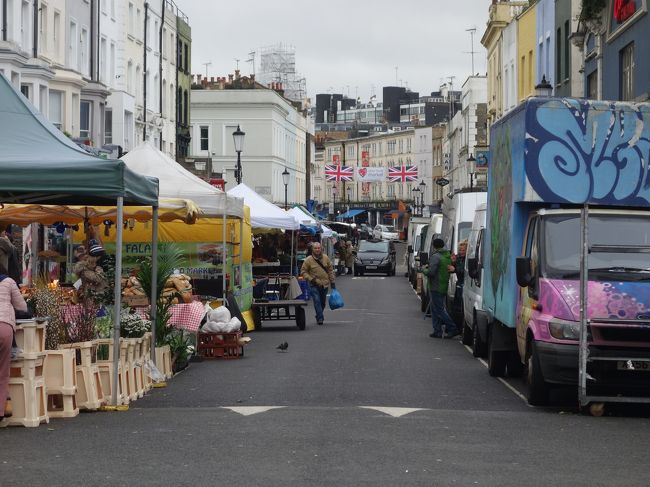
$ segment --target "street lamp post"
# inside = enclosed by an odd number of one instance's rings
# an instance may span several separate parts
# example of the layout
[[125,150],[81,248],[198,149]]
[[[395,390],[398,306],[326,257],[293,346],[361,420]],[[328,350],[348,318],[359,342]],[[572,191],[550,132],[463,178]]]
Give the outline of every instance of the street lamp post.
[[241,152],[243,151],[243,147],[245,134],[246,133],[241,130],[238,124],[237,129],[233,134],[233,137],[235,149],[237,153],[237,164],[235,176],[238,185],[241,183],[243,177],[242,173],[241,158]]
[[336,219],[336,207],[335,209],[336,201],[336,196],[337,190],[335,186],[332,189],[333,203],[332,207],[332,211],[334,218],[335,221]]
[[348,214],[350,210],[350,203],[352,196],[352,187],[348,186],[347,189],[347,210]]
[[470,191],[474,191],[473,190],[474,170],[474,165],[476,162],[476,158],[471,153],[467,160],[471,165],[468,172],[470,177]]
[[414,199],[415,215],[418,216],[419,212],[419,197],[420,189],[417,187],[413,189],[412,192],[415,193]]
[[282,177],[284,185],[284,188],[285,202],[284,206],[285,212],[288,208],[288,190],[289,176],[290,174],[286,167],[282,173]]
[[426,183],[422,179],[419,185],[419,187],[421,195],[421,217],[423,214],[424,207],[425,201],[425,195]]

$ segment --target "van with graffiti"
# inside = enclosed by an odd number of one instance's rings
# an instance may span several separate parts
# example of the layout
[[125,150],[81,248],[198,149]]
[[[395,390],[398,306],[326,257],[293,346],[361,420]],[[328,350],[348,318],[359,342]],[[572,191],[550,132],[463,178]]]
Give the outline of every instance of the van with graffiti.
[[[580,314],[581,207],[589,205],[587,230],[590,244],[609,249],[606,253],[588,254],[587,304],[586,315],[591,321],[588,330],[588,342],[591,352],[608,359],[592,363],[587,367],[587,378],[594,387],[618,394],[650,389],[650,371],[633,366],[617,357],[650,358],[650,261],[645,250],[650,244],[650,104],[547,98],[530,98],[491,127],[487,212],[482,271],[483,312],[477,319],[478,335],[486,339],[490,375],[496,376],[524,374],[529,404],[540,405],[548,401],[551,387],[577,385]],[[467,264],[468,274],[477,275],[478,261],[470,258]]]

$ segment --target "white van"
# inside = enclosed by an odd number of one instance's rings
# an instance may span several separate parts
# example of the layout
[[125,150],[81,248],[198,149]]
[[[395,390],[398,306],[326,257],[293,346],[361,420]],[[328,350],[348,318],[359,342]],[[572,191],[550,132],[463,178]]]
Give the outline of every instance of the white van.
[[[433,214],[430,219],[430,222],[427,228],[425,240],[421,246],[421,250],[418,256],[418,273],[421,273],[422,266],[428,264],[428,258],[433,251],[433,239],[441,237],[443,218],[443,214]],[[429,299],[428,280],[423,276],[420,295],[421,301],[421,310],[424,312],[428,309]],[[422,259],[423,255],[427,258]]]
[[485,346],[485,338],[476,327],[477,317],[483,310],[482,303],[483,281],[483,254],[486,218],[486,204],[482,204],[477,207],[469,237],[468,245],[465,263],[465,272],[463,294],[463,307],[464,311],[463,330],[463,344],[472,345],[474,356],[483,356]]
[[406,256],[407,272],[407,276],[412,286],[415,287],[416,283],[416,259],[419,252],[420,244],[420,236],[425,225],[429,223],[430,219],[422,217],[413,217],[409,222],[407,238],[407,252]]
[[[443,213],[442,236],[447,248],[454,255],[458,253],[458,244],[462,241],[468,239],[472,226],[476,209],[479,205],[487,203],[487,192],[468,192],[454,194],[451,200],[447,200],[443,206]],[[450,315],[457,325],[462,325],[463,321],[463,314],[462,305],[459,303],[454,304],[454,297],[456,290],[457,277],[455,273],[450,273],[450,278],[447,297],[447,309]]]

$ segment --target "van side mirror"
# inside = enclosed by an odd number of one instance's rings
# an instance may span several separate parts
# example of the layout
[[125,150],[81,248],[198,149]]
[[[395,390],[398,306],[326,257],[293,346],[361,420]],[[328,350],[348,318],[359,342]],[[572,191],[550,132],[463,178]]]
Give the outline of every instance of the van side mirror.
[[520,287],[528,287],[532,283],[533,279],[531,261],[530,257],[516,257],[516,274],[517,282]]
[[469,278],[476,279],[479,277],[478,260],[476,257],[471,258],[467,259],[467,266]]
[[407,251],[409,254],[413,253],[413,247],[412,245],[408,245],[407,250]]
[[428,253],[426,252],[420,252],[419,255],[419,262],[421,266],[428,265],[429,262],[428,257]]

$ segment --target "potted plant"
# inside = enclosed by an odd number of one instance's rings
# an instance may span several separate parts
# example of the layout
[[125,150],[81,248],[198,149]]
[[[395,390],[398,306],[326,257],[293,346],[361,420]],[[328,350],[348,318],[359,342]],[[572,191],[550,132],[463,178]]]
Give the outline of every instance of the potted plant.
[[183,330],[179,329],[180,330],[174,330],[169,336],[169,344],[172,359],[171,364],[173,373],[177,373],[187,367],[190,356],[193,350],[190,344],[191,337],[185,334]]

